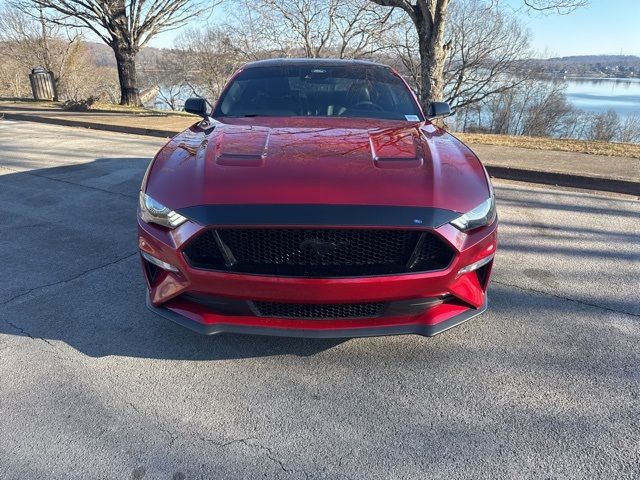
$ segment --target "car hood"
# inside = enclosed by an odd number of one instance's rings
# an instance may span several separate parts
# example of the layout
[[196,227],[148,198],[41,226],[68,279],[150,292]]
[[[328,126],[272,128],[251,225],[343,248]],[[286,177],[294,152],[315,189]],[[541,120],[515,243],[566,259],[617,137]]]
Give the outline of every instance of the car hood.
[[374,120],[298,118],[247,118],[195,125],[172,139],[157,155],[146,178],[146,192],[155,199],[175,210],[200,205],[247,205],[284,204],[367,205],[433,207],[462,212],[469,211],[488,197],[489,189],[484,169],[474,154],[456,138],[429,123]]

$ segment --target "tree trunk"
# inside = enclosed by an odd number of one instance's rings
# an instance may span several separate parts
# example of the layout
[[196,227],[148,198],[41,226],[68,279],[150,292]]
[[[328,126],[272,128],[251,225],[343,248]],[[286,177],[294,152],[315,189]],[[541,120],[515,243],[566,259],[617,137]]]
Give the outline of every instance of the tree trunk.
[[420,100],[423,108],[426,112],[431,101],[442,101],[444,97],[444,68],[448,53],[449,45],[443,43],[444,37],[444,26],[446,14],[446,1],[444,7],[435,14],[433,20],[422,15],[416,15],[414,21],[418,36],[418,44],[421,63],[420,68],[420,91]]
[[137,106],[141,105],[136,76],[135,52],[125,48],[121,48],[117,47],[113,47],[116,60],[120,87],[121,92],[120,105],[126,105]]

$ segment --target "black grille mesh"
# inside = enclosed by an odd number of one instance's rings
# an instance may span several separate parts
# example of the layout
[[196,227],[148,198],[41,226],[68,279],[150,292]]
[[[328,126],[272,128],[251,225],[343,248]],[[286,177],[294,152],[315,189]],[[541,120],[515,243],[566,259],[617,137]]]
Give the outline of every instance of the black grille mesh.
[[403,273],[434,270],[444,268],[450,263],[454,253],[435,235],[425,231],[419,252],[414,252],[423,232],[412,230],[327,229],[249,229],[221,229],[217,231],[233,258],[231,267],[226,265],[215,238],[215,231],[210,230],[203,233],[185,249],[185,255],[192,265],[199,268],[245,273],[288,276],[318,277],[360,276]]
[[371,318],[377,317],[382,314],[386,303],[379,303],[329,304],[296,304],[265,302],[260,302],[256,301],[254,304],[259,315],[265,317],[288,318],[319,319]]

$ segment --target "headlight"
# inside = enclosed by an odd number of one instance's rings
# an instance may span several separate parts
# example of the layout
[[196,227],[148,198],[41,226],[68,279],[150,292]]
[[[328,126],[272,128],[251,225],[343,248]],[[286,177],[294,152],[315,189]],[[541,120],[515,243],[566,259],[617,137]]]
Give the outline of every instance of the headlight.
[[455,227],[464,232],[480,227],[489,225],[494,221],[496,217],[495,200],[493,194],[492,196],[476,207],[458,218],[450,222]]
[[139,212],[142,220],[148,223],[154,223],[173,229],[185,222],[187,218],[172,210],[171,210],[155,200],[148,195],[141,191],[139,197]]

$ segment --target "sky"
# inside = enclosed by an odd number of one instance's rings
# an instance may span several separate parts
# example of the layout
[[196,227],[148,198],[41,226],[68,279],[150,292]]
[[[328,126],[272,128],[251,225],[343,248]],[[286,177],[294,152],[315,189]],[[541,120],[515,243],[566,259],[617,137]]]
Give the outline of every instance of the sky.
[[[519,16],[531,32],[532,46],[541,57],[578,55],[609,54],[640,55],[640,0],[590,0],[590,4],[565,15],[524,12],[519,8]],[[508,5],[520,8],[523,0],[509,0]]]
[[[566,15],[533,13],[522,8],[523,0],[503,0],[504,7],[514,9],[531,33],[532,45],[538,57],[602,54],[640,55],[640,0],[590,0],[590,4]],[[171,47],[179,31],[162,33],[150,43],[153,47]],[[219,8],[214,16],[222,13]]]

